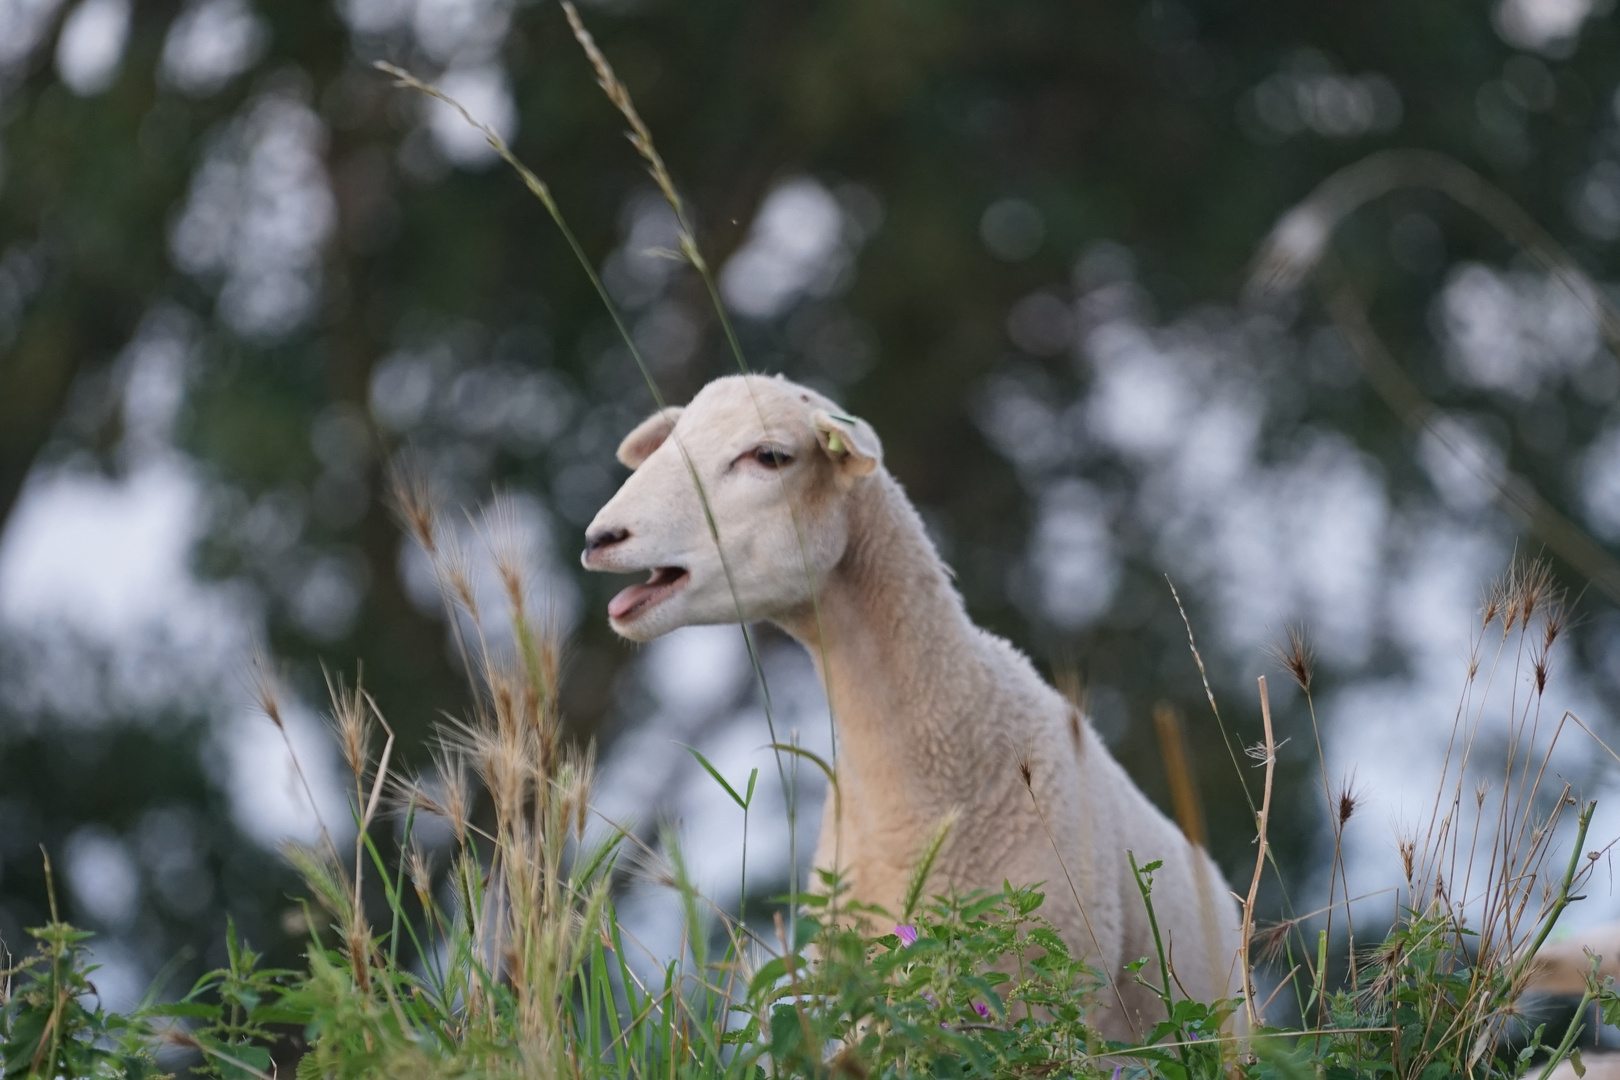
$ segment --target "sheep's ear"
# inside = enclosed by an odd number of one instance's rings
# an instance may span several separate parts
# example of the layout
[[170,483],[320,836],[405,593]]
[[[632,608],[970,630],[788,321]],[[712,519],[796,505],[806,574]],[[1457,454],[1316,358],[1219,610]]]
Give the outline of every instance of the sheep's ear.
[[852,477],[866,476],[882,462],[882,445],[871,426],[859,418],[818,410],[812,414],[811,422],[821,446],[842,473]]
[[667,439],[683,411],[681,407],[667,407],[651,415],[626,436],[619,446],[616,455],[621,463],[633,470],[645,462]]

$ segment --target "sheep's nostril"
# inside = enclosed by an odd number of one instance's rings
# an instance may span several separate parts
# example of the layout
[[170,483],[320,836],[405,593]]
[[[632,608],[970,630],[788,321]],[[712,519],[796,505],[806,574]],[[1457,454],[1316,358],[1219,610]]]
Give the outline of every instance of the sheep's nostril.
[[588,554],[621,542],[629,537],[629,530],[622,528],[611,528],[597,531],[586,535],[586,550]]

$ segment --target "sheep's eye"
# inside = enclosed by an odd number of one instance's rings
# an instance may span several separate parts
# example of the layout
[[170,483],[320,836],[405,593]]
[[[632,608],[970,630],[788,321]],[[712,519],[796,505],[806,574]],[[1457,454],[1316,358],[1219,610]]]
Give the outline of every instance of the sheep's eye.
[[791,462],[791,457],[782,451],[772,447],[760,447],[753,451],[754,460],[765,468],[774,470],[782,468]]

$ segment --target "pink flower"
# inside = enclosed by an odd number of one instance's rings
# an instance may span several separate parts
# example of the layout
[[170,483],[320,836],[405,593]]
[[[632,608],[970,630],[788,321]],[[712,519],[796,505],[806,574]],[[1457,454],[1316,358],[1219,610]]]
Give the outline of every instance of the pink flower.
[[915,926],[897,924],[894,928],[894,932],[898,937],[902,945],[909,946],[915,944],[918,939],[918,932]]
[[973,1002],[974,1009],[981,1018],[988,1019],[990,1015],[990,1010],[986,1004],[981,1002]]

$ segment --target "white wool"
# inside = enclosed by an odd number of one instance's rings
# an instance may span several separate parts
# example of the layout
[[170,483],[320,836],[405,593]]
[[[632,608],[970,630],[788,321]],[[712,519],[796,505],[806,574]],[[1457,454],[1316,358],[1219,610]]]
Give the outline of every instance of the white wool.
[[[1162,1007],[1124,966],[1156,952],[1147,915],[1126,859],[1163,864],[1154,877],[1153,904],[1180,992],[1207,1001],[1239,992],[1239,912],[1217,868],[1133,783],[1086,721],[1011,644],[974,625],[905,493],[881,463],[882,447],[872,429],[819,394],[781,379],[747,376],[712,381],[685,409],[658,413],[625,438],[619,457],[635,471],[587,529],[586,567],[621,572],[668,568],[652,586],[633,586],[611,623],[622,636],[644,641],[684,625],[764,619],[780,626],[809,648],[827,689],[838,736],[838,798],[828,798],[815,863],[840,869],[854,899],[898,912],[922,845],[948,813],[960,814],[928,882],[931,892],[1045,883],[1044,917],[1113,984],[1099,996],[1110,1009],[1093,1021],[1110,1038],[1141,1036],[1163,1017]],[[1156,962],[1141,975],[1159,982]]]

